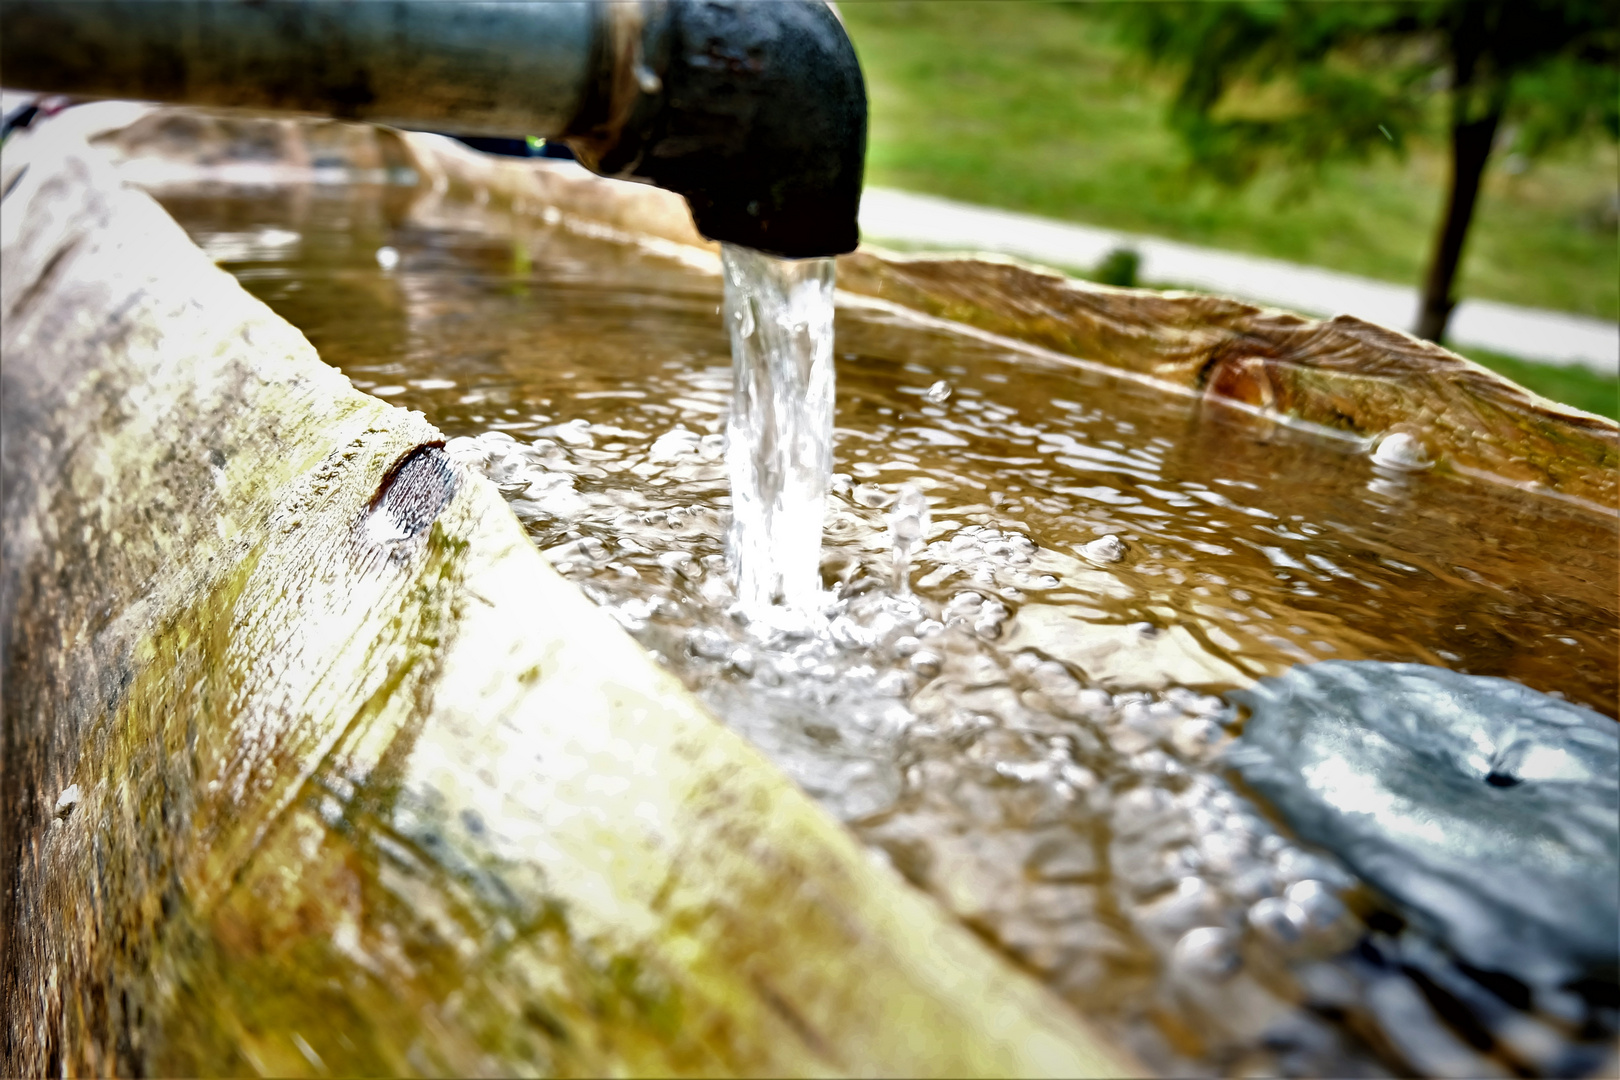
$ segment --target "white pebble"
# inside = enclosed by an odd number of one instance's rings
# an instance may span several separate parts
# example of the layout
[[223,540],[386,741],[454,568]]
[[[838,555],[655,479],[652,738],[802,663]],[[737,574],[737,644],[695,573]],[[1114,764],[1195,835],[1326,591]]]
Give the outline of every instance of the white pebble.
[[1371,456],[1376,464],[1407,471],[1415,471],[1428,468],[1433,464],[1423,444],[1409,433],[1395,431],[1384,436],[1376,443]]

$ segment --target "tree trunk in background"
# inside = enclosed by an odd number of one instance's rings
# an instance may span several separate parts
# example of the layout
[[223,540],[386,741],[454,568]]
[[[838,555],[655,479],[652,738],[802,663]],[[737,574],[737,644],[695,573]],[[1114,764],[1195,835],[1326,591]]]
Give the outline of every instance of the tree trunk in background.
[[1418,321],[1414,332],[1417,336],[1436,342],[1441,341],[1456,302],[1453,298],[1453,288],[1484,169],[1492,149],[1502,113],[1501,105],[1495,103],[1486,115],[1476,119],[1464,119],[1460,109],[1452,124],[1452,179],[1448,202],[1424,285]]

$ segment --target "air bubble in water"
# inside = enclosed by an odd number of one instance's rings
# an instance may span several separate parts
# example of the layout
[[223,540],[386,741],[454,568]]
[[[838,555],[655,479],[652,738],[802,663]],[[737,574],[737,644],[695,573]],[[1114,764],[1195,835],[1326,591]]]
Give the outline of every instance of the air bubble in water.
[[1126,544],[1116,536],[1111,534],[1100,537],[1081,546],[1080,553],[1089,561],[1096,563],[1109,564],[1121,561],[1124,557],[1126,550]]
[[1173,960],[1178,970],[1204,978],[1219,980],[1234,974],[1242,964],[1232,935],[1227,929],[1217,927],[1200,927],[1189,931],[1180,938],[1173,949]]
[[1278,944],[1291,945],[1301,938],[1306,927],[1308,917],[1298,904],[1280,897],[1266,897],[1254,904],[1247,913],[1247,921],[1252,928],[1264,937]]

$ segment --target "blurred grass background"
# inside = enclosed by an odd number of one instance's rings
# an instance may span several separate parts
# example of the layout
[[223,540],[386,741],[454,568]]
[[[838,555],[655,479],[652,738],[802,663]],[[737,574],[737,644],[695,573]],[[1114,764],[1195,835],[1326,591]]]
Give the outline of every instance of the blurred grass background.
[[[1164,121],[1171,81],[1146,67],[1116,41],[1114,29],[1092,5],[1012,0],[843,0],[839,7],[866,74],[872,106],[867,182],[1325,267],[1416,287],[1438,224],[1447,166],[1445,142],[1438,136],[1416,139],[1403,161],[1387,154],[1369,162],[1329,166],[1307,179],[1276,173],[1236,191],[1190,175],[1187,153]],[[1620,147],[1596,138],[1522,167],[1510,157],[1492,162],[1460,274],[1459,294],[1620,320]],[[1467,355],[1548,397],[1620,419],[1620,378],[1468,350]]]

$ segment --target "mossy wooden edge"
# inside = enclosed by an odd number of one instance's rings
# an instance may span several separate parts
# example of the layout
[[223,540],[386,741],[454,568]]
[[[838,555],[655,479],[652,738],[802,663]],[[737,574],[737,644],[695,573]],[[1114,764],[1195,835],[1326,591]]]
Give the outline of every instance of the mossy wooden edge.
[[0,1070],[7,1074],[1084,1075],[1135,1071],[1047,995],[862,852],[847,833],[699,706],[600,611],[548,568],[490,484],[453,469],[423,419],[354,391],[296,332],[209,263],[173,222],[80,142],[52,138],[50,123],[10,140],[0,161],[0,352],[3,356],[4,576],[0,581],[0,647],[4,660]]
[[[1109,287],[1069,278],[1055,271],[999,256],[902,255],[865,247],[839,260],[839,288],[1067,355],[1161,380],[1215,399],[1235,401],[1284,417],[1371,439],[1399,429],[1417,435],[1442,466],[1480,473],[1516,485],[1559,493],[1614,512],[1620,492],[1620,428],[1613,421],[1552,402],[1450,351],[1400,332],[1349,317],[1315,320],[1219,296]],[[680,197],[657,189],[602,180],[574,167],[481,155],[443,137],[402,132],[398,137],[442,202],[460,199],[520,213],[558,212],[566,219],[598,222],[618,232],[711,251],[716,246],[696,233]]]

